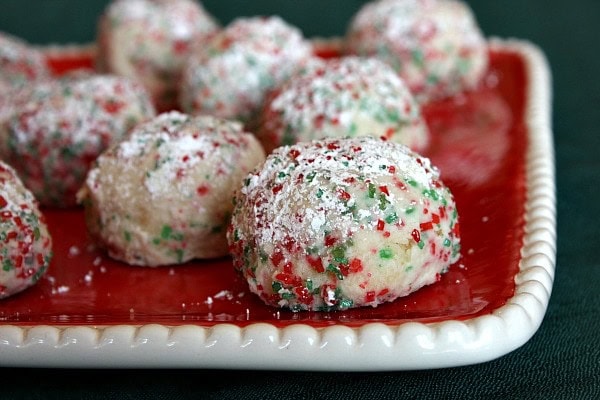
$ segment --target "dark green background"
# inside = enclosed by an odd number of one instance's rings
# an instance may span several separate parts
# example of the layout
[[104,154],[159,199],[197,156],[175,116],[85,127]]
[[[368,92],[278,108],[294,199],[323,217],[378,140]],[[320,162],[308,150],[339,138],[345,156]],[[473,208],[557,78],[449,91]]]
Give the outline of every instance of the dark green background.
[[[78,370],[0,369],[0,398],[164,399],[179,398],[340,398],[383,398],[588,399],[600,399],[600,261],[597,253],[600,248],[600,155],[600,27],[600,0],[479,0],[470,3],[486,36],[512,37],[529,40],[541,47],[548,57],[553,77],[553,125],[556,159],[558,235],[557,240],[557,267],[552,295],[544,321],[532,339],[519,349],[491,362],[467,367],[412,372],[338,373],[190,370]],[[100,0],[0,0],[0,30],[13,33],[38,44],[85,42],[94,41],[96,18],[108,2]],[[309,36],[343,35],[350,16],[365,2],[356,0],[263,0],[259,1],[205,0],[204,6],[224,24],[239,15],[278,14],[299,27]]]

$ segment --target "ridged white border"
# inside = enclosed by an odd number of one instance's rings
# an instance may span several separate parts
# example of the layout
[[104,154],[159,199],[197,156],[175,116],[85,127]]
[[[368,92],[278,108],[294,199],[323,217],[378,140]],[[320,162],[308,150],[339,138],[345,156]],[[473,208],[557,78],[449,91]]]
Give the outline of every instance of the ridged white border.
[[205,327],[191,325],[171,327],[161,325],[92,327],[88,326],[41,326],[25,327],[0,324],[0,366],[121,368],[202,368],[346,371],[411,370],[450,367],[485,362],[507,354],[526,343],[537,330],[543,319],[550,297],[555,270],[556,240],[554,153],[550,119],[551,111],[551,75],[545,56],[536,46],[526,41],[516,39],[506,40],[494,38],[489,41],[493,49],[515,51],[522,55],[527,64],[528,98],[526,113],[529,143],[526,160],[527,196],[525,211],[525,234],[519,273],[515,276],[516,292],[508,302],[491,314],[467,320],[425,324],[411,322],[392,327],[382,323],[372,323],[356,328],[338,325],[317,329],[303,323],[281,328],[266,323],[256,323],[243,328],[226,323]]

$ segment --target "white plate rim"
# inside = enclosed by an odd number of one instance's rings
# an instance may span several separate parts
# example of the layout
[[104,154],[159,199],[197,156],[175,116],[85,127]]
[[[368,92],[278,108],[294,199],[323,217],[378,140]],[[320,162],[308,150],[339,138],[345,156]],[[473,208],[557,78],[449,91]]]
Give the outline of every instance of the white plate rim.
[[397,325],[369,323],[359,327],[351,327],[340,324],[319,328],[300,323],[280,328],[268,323],[255,323],[242,327],[227,322],[208,327],[193,325],[169,326],[159,324],[102,326],[0,325],[0,367],[96,368],[184,368],[315,371],[370,371],[413,370],[453,367],[481,363],[501,357],[525,344],[537,331],[543,320],[551,294],[556,263],[556,200],[554,152],[551,123],[551,73],[546,57],[539,47],[527,40],[512,38],[505,39],[491,37],[488,42],[492,49],[514,51],[521,55],[526,64],[528,88],[525,115],[529,144],[526,156],[526,185],[525,226],[519,271],[515,277],[515,293],[506,303],[490,314],[460,321],[454,320],[431,323],[408,322]]

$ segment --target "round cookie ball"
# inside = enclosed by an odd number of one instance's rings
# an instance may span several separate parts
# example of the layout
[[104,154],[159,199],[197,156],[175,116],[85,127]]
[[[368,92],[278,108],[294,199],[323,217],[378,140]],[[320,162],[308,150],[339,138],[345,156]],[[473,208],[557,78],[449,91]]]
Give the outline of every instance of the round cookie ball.
[[23,40],[10,34],[0,32],[0,159],[6,159],[6,134],[7,136],[6,124],[12,114],[15,110],[16,98],[20,89],[25,86],[34,82],[49,79],[51,75],[44,56],[42,52],[36,49]]
[[256,116],[267,92],[290,76],[299,64],[312,57],[312,46],[303,36],[301,31],[277,16],[237,18],[233,21],[196,53],[190,57],[185,65],[181,85],[180,109],[191,114],[205,114],[239,120],[246,123]]
[[476,87],[487,69],[488,61],[488,53],[486,41],[469,6],[461,0],[379,0],[366,3],[352,18],[345,37],[347,53],[365,56],[376,56],[390,64],[406,82],[418,101],[423,102],[441,99]]
[[59,207],[71,207],[76,205],[76,194],[82,184],[90,165],[100,153],[113,143],[122,139],[127,132],[138,123],[157,115],[148,94],[142,85],[125,77],[93,74],[42,82],[32,86],[19,95],[18,108],[11,116],[7,124],[7,161],[16,169],[24,183],[33,193],[42,206]]
[[226,233],[231,214],[233,193],[241,184],[243,177],[266,158],[263,149],[252,134],[244,132],[240,123],[209,116],[193,117],[174,111],[162,114],[153,120],[136,127],[127,139],[108,150],[98,158],[96,165],[90,172],[79,196],[80,201],[84,204],[89,231],[99,244],[106,249],[111,257],[133,265],[154,266],[178,264],[191,260],[225,256],[228,252]]
[[40,211],[36,200],[33,195],[23,184],[14,169],[4,162],[0,160],[0,287],[0,299],[16,294],[34,285],[45,273],[52,258],[52,239],[49,233],[44,216]]
[[167,111],[178,106],[178,87],[184,60],[209,37],[219,30],[220,26],[216,19],[206,11],[199,1],[191,0],[113,0],[106,8],[99,21],[97,34],[98,50],[98,67],[99,71],[117,74],[140,80],[150,93],[159,111]]
[[256,133],[267,153],[280,146],[329,137],[343,137],[374,136],[405,144],[415,151],[423,151],[429,142],[429,131],[420,111],[420,107],[402,80],[390,66],[375,58],[362,58],[349,56],[336,59],[312,61],[268,96],[261,114],[260,124]]
[[22,39],[6,33],[0,32],[0,82],[4,82],[8,86],[19,86],[33,81],[46,79],[50,77],[50,72],[43,53],[31,46],[27,42]]
[[228,232],[228,238],[235,268],[248,282],[250,290],[261,298],[266,304],[295,311],[306,310],[321,311],[340,310],[364,306],[375,306],[407,295],[437,280],[459,257],[460,241],[457,209],[450,190],[441,182],[437,169],[428,160],[401,144],[366,136],[349,139],[322,139],[278,148],[268,156],[264,164],[247,177],[244,186],[235,194],[235,206]]

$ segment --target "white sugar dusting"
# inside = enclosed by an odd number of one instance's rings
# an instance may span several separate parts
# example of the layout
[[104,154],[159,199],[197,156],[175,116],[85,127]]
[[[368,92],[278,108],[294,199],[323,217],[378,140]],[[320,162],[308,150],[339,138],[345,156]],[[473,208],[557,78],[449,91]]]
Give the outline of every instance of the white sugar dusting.
[[[254,211],[263,221],[257,237],[258,243],[265,244],[282,241],[288,235],[298,242],[311,242],[318,237],[322,237],[325,224],[338,230],[343,234],[351,234],[346,229],[360,229],[353,223],[355,216],[347,211],[355,206],[360,209],[356,213],[366,221],[376,221],[384,217],[377,203],[367,210],[356,205],[354,197],[345,190],[353,192],[351,181],[360,180],[376,182],[383,177],[390,180],[394,176],[400,176],[415,182],[422,187],[429,187],[439,176],[437,170],[432,167],[429,160],[414,153],[402,145],[373,138],[364,137],[346,141],[333,139],[322,141],[319,147],[304,143],[277,149],[271,154],[261,170],[247,181],[247,186],[242,189],[242,194],[256,202]],[[389,202],[395,202],[395,195],[391,192],[384,197]],[[299,217],[295,210],[302,207],[304,215]],[[288,155],[293,152],[298,152],[293,158]],[[290,174],[284,178],[280,178],[281,174]],[[301,179],[303,184],[293,184]],[[391,173],[389,167],[395,167]]]

